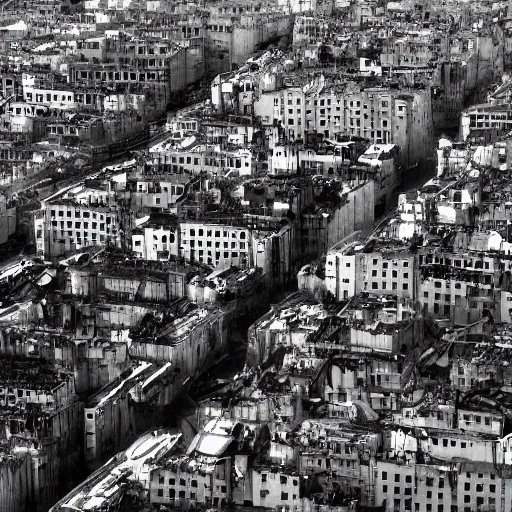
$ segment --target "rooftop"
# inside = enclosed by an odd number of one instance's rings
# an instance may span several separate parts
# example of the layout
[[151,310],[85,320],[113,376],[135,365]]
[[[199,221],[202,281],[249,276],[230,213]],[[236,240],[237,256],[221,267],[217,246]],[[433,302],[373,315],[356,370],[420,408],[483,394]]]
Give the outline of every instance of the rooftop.
[[86,404],[86,408],[95,408],[100,407],[107,402],[113,400],[122,395],[128,392],[135,386],[148,378],[158,368],[150,363],[146,362],[142,362],[124,371],[118,378],[111,382],[90,398]]

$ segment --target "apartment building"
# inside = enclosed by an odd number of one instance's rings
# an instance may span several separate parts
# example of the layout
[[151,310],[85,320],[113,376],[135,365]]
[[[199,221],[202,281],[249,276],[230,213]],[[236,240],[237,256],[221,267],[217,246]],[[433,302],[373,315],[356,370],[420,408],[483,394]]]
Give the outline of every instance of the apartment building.
[[382,247],[382,252],[376,247],[372,252],[365,252],[355,243],[344,250],[332,250],[326,255],[325,278],[326,288],[339,300],[344,300],[364,292],[374,295],[382,295],[391,294],[399,297],[415,299],[417,284],[415,275],[416,267],[415,258],[405,245],[398,243]]
[[111,245],[121,247],[122,234],[120,228],[118,212],[113,208],[106,206],[92,206],[69,200],[63,199],[48,204],[35,214],[34,222],[36,249],[37,254],[43,257],[59,256],[69,251],[75,251],[86,247]]
[[250,230],[246,228],[220,224],[212,224],[201,222],[187,222],[180,224],[179,256],[183,256],[188,260],[199,261],[211,266],[221,268],[232,266],[240,266],[244,267],[252,265],[252,235]]
[[377,470],[375,501],[379,504],[385,504],[386,510],[400,512],[410,511],[425,512],[453,512],[457,511],[470,512],[476,507],[480,508],[487,507],[498,512],[502,512],[510,507],[512,481],[504,475],[500,474],[492,464],[482,463],[462,462],[457,470],[441,464],[403,464],[381,460],[377,464]]
[[287,140],[304,139],[308,132],[315,132],[323,134],[325,138],[334,138],[338,135],[351,135],[365,138],[376,144],[396,144],[399,149],[399,163],[406,168],[417,164],[422,158],[426,158],[433,145],[433,128],[431,112],[430,88],[405,89],[401,91],[385,88],[356,88],[349,84],[343,88],[328,87],[325,80],[320,79],[308,87],[289,87],[278,90],[262,92],[255,102],[255,114],[261,116],[264,124],[279,123]]
[[418,299],[424,310],[435,317],[449,319],[458,324],[466,324],[475,322],[480,320],[485,309],[489,310],[498,321],[500,317],[500,301],[499,280],[496,275],[500,268],[500,260],[494,252],[488,252],[490,248],[495,247],[495,241],[501,246],[501,238],[499,234],[476,233],[471,241],[461,241],[461,248],[465,248],[465,253],[448,250],[441,252],[428,248],[423,249],[419,256],[419,266],[422,277],[419,283],[418,294]]

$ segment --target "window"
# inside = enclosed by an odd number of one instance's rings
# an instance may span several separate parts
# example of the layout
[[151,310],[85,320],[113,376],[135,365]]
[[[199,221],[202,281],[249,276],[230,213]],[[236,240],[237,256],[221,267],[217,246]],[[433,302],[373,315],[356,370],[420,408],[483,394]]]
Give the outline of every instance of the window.
[[174,486],[175,484],[175,480],[174,478],[170,478],[169,481],[169,485],[172,486],[170,485]]
[[185,479],[181,478],[180,479],[180,486],[186,486],[186,483]]
[[432,497],[432,491],[427,491],[426,495],[427,499],[431,499]]
[[183,491],[179,491],[179,498],[185,498],[186,493],[185,493],[184,489]]
[[163,489],[158,489],[158,497],[163,497]]
[[398,494],[399,496],[400,492],[400,488],[399,486],[395,486],[394,489],[394,494]]
[[395,474],[395,482],[400,482],[400,474]]
[[383,481],[387,481],[387,472],[383,471],[382,474],[382,479]]
[[496,488],[495,484],[490,484],[489,487],[489,491],[490,493],[494,493],[496,492]]
[[281,475],[280,479],[280,483],[283,485],[287,484],[287,477],[283,475]]
[[287,501],[288,499],[288,493],[284,492],[282,492],[281,495],[281,500],[283,501]]
[[174,488],[170,488],[169,491],[169,498],[170,498],[174,499],[175,497],[175,490]]
[[412,477],[411,475],[407,475],[405,478],[405,482],[408,483],[412,483]]
[[263,473],[262,475],[261,473],[261,482],[263,483],[267,482],[267,474]]
[[164,485],[164,478],[163,476],[159,476],[159,485]]

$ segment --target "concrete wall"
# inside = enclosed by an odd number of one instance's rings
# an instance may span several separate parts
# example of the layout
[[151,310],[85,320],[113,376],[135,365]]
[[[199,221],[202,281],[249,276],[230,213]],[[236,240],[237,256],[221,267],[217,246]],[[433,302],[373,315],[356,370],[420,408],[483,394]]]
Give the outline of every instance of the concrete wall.
[[227,342],[227,328],[223,312],[208,317],[191,328],[187,335],[183,337],[181,342],[174,345],[166,345],[134,340],[129,349],[131,356],[162,362],[172,362],[174,367],[179,369],[181,375],[192,377],[197,371],[215,360],[215,353],[219,353],[224,350]]
[[353,232],[359,230],[367,230],[372,227],[374,220],[374,185],[372,181],[366,183],[355,188],[348,193],[346,203],[339,208],[329,220],[328,229],[328,247],[331,247]]
[[32,466],[30,453],[21,453],[19,457],[11,456],[4,460],[0,464],[0,512],[21,512],[30,510],[36,503],[32,490],[33,483]]
[[0,244],[3,244],[7,242],[9,237],[16,232],[17,220],[17,212],[15,207],[13,208],[9,208],[4,211],[0,212]]

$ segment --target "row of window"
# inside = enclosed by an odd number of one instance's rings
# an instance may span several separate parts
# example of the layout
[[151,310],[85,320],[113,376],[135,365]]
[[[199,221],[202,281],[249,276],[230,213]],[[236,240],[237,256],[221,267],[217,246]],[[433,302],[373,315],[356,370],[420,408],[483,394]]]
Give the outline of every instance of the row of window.
[[[91,218],[96,219],[99,217],[100,220],[104,220],[106,216],[102,213],[99,213],[86,211],[75,210],[74,218]],[[64,210],[59,210],[51,209],[51,217],[56,217],[58,213],[58,217],[64,217]],[[67,219],[72,217],[72,211],[67,209],[66,215]],[[106,224],[110,224],[113,218],[108,216],[106,218]]]
[[[398,278],[398,271],[394,270],[392,272],[392,278]],[[373,277],[377,277],[378,271],[376,270],[372,270],[371,272],[371,276]],[[401,274],[403,279],[408,279],[409,277],[407,272]],[[382,271],[382,278],[386,278],[387,276],[387,271],[383,270],[385,271]]]
[[35,100],[33,100],[33,93],[27,92],[26,95],[26,100],[30,102],[35,101],[36,103],[55,102],[59,101],[60,102],[74,102],[72,94],[62,93],[57,94],[53,93],[35,93]]
[[[245,253],[231,252],[224,251],[223,254],[223,259],[236,259],[240,257],[244,258],[246,255]],[[212,264],[212,260],[213,256],[212,251],[207,251],[208,259],[208,264]],[[204,250],[198,250],[200,260],[204,259]],[[215,259],[216,261],[220,260],[221,256],[221,252],[215,252]],[[193,248],[190,252],[190,259],[194,259],[194,252]],[[180,247],[181,251],[184,252],[184,247]]]
[[[333,465],[338,468],[342,468],[345,464],[347,469],[356,469],[359,465],[356,460],[344,459],[339,458],[334,460],[334,464],[330,457],[325,459],[317,459],[317,467],[323,467],[325,462],[325,466],[328,470]],[[314,467],[314,459],[307,459],[306,463],[307,467]],[[332,411],[333,413],[338,411]]]
[[[169,488],[168,492],[168,496],[170,499],[174,499],[177,497],[181,499],[185,499],[187,498],[186,493],[186,491],[182,491],[184,490],[178,492],[178,496],[176,496],[176,492],[174,488]],[[191,500],[196,500],[197,496],[195,492],[191,492],[189,496],[190,501]],[[164,497],[164,489],[158,489],[157,493],[158,497]]]
[[430,255],[425,257],[420,256],[420,264],[426,263],[424,264],[434,263],[449,266],[454,266],[458,268],[462,268],[462,263],[464,263],[464,268],[471,267],[469,268],[480,269],[490,270],[490,261],[484,261],[481,259],[467,260],[463,260],[447,258],[439,257]]
[[[402,261],[400,265],[404,268],[408,268],[409,266],[409,261]],[[379,265],[379,259],[373,257],[372,262],[373,266]],[[389,262],[384,261],[383,263],[382,261],[382,268],[385,269],[389,268]],[[394,262],[391,263],[395,266],[398,265],[399,262],[392,261]]]
[[[371,282],[371,289],[374,290],[385,290],[389,289],[388,287],[388,283],[384,281],[381,283],[381,287],[379,287],[379,283],[375,281]],[[398,283],[394,281],[391,284],[391,289],[393,290],[397,290],[398,288]],[[406,291],[409,290],[409,284],[407,283],[402,283],[402,290]]]
[[[221,237],[226,238],[230,238],[230,232],[226,230],[215,230],[207,229],[199,228],[197,231],[197,236],[205,236],[205,230],[206,232],[206,236],[210,238],[211,237],[219,238]],[[246,239],[246,231],[231,231],[231,238],[235,239],[239,237],[241,241],[242,240]],[[196,237],[196,228],[189,228],[188,231],[190,237]],[[182,230],[182,235],[185,236],[186,234],[186,230]]]
[[[25,397],[23,396],[30,397],[32,393],[32,395],[41,395],[45,394],[44,391],[40,390],[35,391],[33,390],[29,390],[17,389],[16,392],[17,397],[20,398]],[[0,388],[0,395],[9,394],[14,394],[14,392],[12,388]]]
[[[56,243],[65,244],[66,240],[58,237],[55,231],[52,237],[52,242]],[[74,243],[75,241],[72,232],[68,232],[69,242]],[[76,237],[76,244],[81,246],[82,242],[82,238],[78,234]],[[92,233],[91,240],[95,243],[98,239],[97,233]],[[86,244],[89,242],[87,233],[84,233],[83,239],[83,243]],[[105,242],[105,235],[101,234],[99,237],[100,244],[101,243]],[[62,232],[60,236],[63,236]]]
[[56,134],[65,134],[65,130],[69,135],[78,135],[78,127],[68,126],[61,125],[63,126],[48,126],[47,129],[47,133]]
[[[412,511],[412,501],[410,498],[404,500],[404,507],[406,511]],[[396,497],[393,501],[394,510],[401,510],[401,500]],[[426,512],[433,512],[432,505],[428,502],[423,510]],[[444,506],[440,503],[437,507],[437,512],[448,512],[448,509],[445,510]],[[450,512],[459,512],[459,509],[457,505],[451,505],[449,511]],[[470,506],[463,507],[463,512],[474,512],[474,508]],[[414,512],[420,512],[420,503],[414,503]],[[495,498],[489,498],[489,506],[495,505]],[[483,505],[483,498],[477,498],[477,502],[479,505]]]
[[[175,486],[176,484],[176,478],[171,478],[167,479],[167,483],[166,485],[166,480],[164,476],[158,475],[155,474],[153,478],[155,482],[158,480],[159,485],[164,485]],[[198,482],[195,478],[190,481],[190,486],[194,488],[198,488]],[[180,478],[179,481],[179,485],[182,486],[187,486],[187,482],[185,478]],[[223,491],[221,492],[225,492],[227,491]]]
[[[285,475],[280,475],[280,485],[284,485],[288,484],[288,479],[289,477]],[[261,482],[265,484],[268,480],[268,473],[261,473]],[[298,484],[298,480],[296,479],[292,479],[292,484],[295,486],[299,485]]]
[[[89,228],[89,222],[84,221],[82,226],[82,222],[74,222],[74,228],[81,230],[90,230],[88,229],[97,230],[98,228],[98,222],[92,222]],[[66,229],[73,229],[73,221],[66,221]],[[106,227],[105,223],[99,223],[99,231],[105,231]],[[53,228],[58,228],[58,221],[54,220],[50,222]],[[60,221],[60,226],[61,230],[64,230],[64,221]],[[111,223],[107,223],[108,226]]]
[[[160,79],[165,77],[165,72],[147,71],[149,72],[112,72],[96,71],[94,76],[94,80],[106,81],[127,82],[134,82],[150,80],[155,80]],[[88,79],[93,80],[92,73]]]
[[[247,250],[246,249],[246,242],[231,242],[231,249],[239,249],[243,251]],[[195,240],[189,240],[184,239],[182,242],[183,246],[190,245],[191,249],[196,247]],[[223,249],[229,249],[229,242],[223,242]],[[206,245],[207,249],[212,247],[212,242],[207,240]],[[203,247],[203,241],[199,240],[197,243],[197,247]],[[215,242],[215,248],[220,250],[220,242]]]
[[[242,167],[241,159],[237,158],[233,158],[223,159],[220,160],[215,158],[205,158],[205,166],[217,167],[226,168],[224,167],[232,168],[236,168],[238,169]],[[249,167],[250,163],[245,160],[245,167]]]
[[[481,424],[482,422],[482,416],[475,414],[463,414],[463,420],[466,422],[473,422],[477,424]],[[484,419],[484,423],[487,427],[491,425],[491,418],[487,416],[484,416],[483,419]]]
[[[285,492],[281,492],[281,498],[280,496],[281,501],[288,501],[289,499],[289,493]],[[267,494],[268,493],[264,491],[260,491],[260,497],[261,499],[265,499]],[[297,499],[297,495],[296,494],[292,494],[292,499],[295,500]]]
[[[434,300],[437,301],[441,301],[442,299],[442,294],[440,293],[435,293],[434,296]],[[445,294],[443,295],[445,303],[446,302],[450,302],[451,300],[451,295],[449,294]],[[423,293],[423,297],[427,299],[429,298],[429,292],[425,291]],[[455,283],[459,285],[458,289],[460,289],[460,283]]]
[[[314,99],[312,103],[316,106],[330,106],[333,102],[332,98],[321,98],[319,99]],[[361,102],[358,100],[352,100],[348,103],[350,108],[361,108]],[[287,99],[287,105],[293,105],[294,94],[292,92],[288,92]],[[380,107],[384,109],[388,109],[391,103],[387,100],[382,100],[380,106]],[[406,110],[406,105],[398,105],[398,111],[402,113]],[[295,97],[296,105],[301,105],[301,97]],[[279,105],[279,97],[274,97],[274,105],[277,106]],[[341,103],[341,98],[336,97],[336,103],[339,104]],[[363,109],[366,110],[368,109],[368,104],[363,104]],[[305,104],[311,104],[311,100],[307,99]]]
[[[466,478],[470,479],[475,478],[475,474],[477,479],[482,480],[485,478],[486,474],[482,473],[474,473],[466,472]],[[434,486],[435,482],[434,477],[426,477],[426,485],[430,487]],[[381,481],[388,481],[388,471],[381,471]],[[437,485],[438,488],[444,488],[444,477],[440,477],[438,480]],[[394,477],[394,482],[397,483],[401,482],[401,474],[395,472]],[[405,475],[405,483],[412,484],[413,480],[412,475]],[[496,476],[494,473],[489,473],[489,480],[495,480]],[[464,490],[469,490],[469,488]]]
[[178,157],[176,156],[172,156],[164,155],[164,161],[166,162],[170,161],[172,163],[176,163],[194,165],[200,165],[200,160],[198,157],[182,156]]
[[[450,447],[455,447],[457,446],[458,440],[453,439],[449,440],[447,439],[443,439],[441,440],[436,438],[432,438],[432,443],[435,447],[439,445],[439,441],[442,441],[442,446],[445,447],[452,446]],[[467,446],[467,442],[465,441],[461,441],[460,444],[460,448],[464,450]],[[472,446],[472,442],[470,445]]]
[[[412,498],[406,498],[404,502],[404,507],[406,511],[412,511]],[[397,511],[401,509],[401,499],[396,498],[393,500],[394,510]],[[476,503],[479,509],[480,506],[484,505],[484,497],[476,497]],[[496,498],[492,497],[488,497],[488,502],[489,506],[494,506],[496,502]],[[427,512],[433,512],[432,505],[431,503],[427,503],[424,510]],[[444,504],[437,504],[437,512],[445,512]],[[470,495],[464,495],[464,503],[472,503]],[[450,512],[458,512],[458,506],[454,505],[450,505]],[[415,512],[420,512],[420,503],[415,503],[414,508]],[[464,507],[464,512],[472,512],[475,510],[471,507]]]

